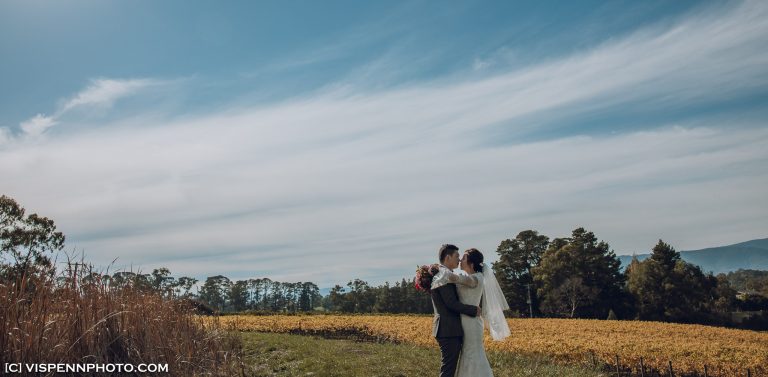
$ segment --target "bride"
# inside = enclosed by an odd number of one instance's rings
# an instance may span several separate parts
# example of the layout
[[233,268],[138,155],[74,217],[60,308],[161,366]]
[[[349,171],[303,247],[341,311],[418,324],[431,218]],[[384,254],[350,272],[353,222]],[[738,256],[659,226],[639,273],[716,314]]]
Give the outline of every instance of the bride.
[[458,275],[446,269],[441,270],[443,276],[436,276],[439,285],[451,283],[456,283],[459,299],[464,304],[482,307],[482,316],[472,317],[462,314],[461,320],[464,336],[462,349],[458,364],[457,377],[492,377],[493,373],[484,350],[483,339],[483,331],[484,325],[488,328],[493,339],[499,341],[509,336],[510,331],[502,310],[509,309],[506,301],[491,268],[483,263],[483,254],[478,250],[473,248],[465,251],[460,261],[460,267],[468,276]]

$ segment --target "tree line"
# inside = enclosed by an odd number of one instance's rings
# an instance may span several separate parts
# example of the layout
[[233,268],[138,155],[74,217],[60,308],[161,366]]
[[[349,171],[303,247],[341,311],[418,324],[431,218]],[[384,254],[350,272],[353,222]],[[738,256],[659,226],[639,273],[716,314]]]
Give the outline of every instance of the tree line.
[[302,312],[310,311],[320,304],[322,298],[318,286],[311,282],[286,283],[263,278],[232,281],[223,275],[208,277],[199,292],[199,299],[222,311],[243,311],[248,310],[271,311]]
[[730,272],[726,275],[733,288],[746,293],[747,294],[760,295],[768,297],[768,271],[745,269],[738,269],[740,270]]
[[[758,329],[768,329],[768,271],[743,270],[715,276],[702,271],[700,267],[682,260],[679,252],[661,239],[651,248],[651,257],[643,261],[634,258],[623,272],[619,259],[609,245],[584,228],[577,228],[567,237],[552,239],[533,230],[522,231],[514,238],[501,241],[496,251],[500,259],[492,265],[510,307],[509,315],[515,317],[541,317],[650,320],[717,325],[739,326]],[[380,312],[395,313],[432,313],[430,296],[414,290],[412,279],[405,279],[394,285],[369,286],[367,282],[356,279],[343,286],[337,284],[323,302],[324,309],[350,313]],[[741,324],[733,322],[731,315],[734,311],[764,311]]]
[[[700,267],[684,261],[674,247],[660,240],[652,247],[650,258],[640,261],[634,258],[622,273],[618,258],[606,242],[597,240],[594,234],[582,228],[576,228],[569,237],[551,239],[533,230],[521,231],[515,238],[502,241],[497,249],[499,260],[493,267],[508,301],[512,315],[578,318],[655,320],[672,322],[732,325],[731,312],[748,309],[748,302],[730,282],[745,273],[718,274],[704,273]],[[750,326],[766,327],[768,316],[764,315],[753,320]],[[767,304],[755,310],[768,310]]]
[[[768,271],[743,270],[715,276],[681,259],[680,253],[660,239],[648,259],[641,261],[634,258],[623,272],[618,258],[608,244],[583,228],[577,228],[567,237],[550,239],[534,230],[521,231],[515,238],[501,241],[496,251],[499,258],[492,266],[510,307],[509,316],[654,320],[675,322],[731,325],[731,313],[735,311],[764,311],[746,323],[749,328],[768,328]],[[415,290],[412,276],[398,282],[372,286],[360,279],[353,279],[344,286],[336,284],[324,298],[317,285],[311,282],[282,282],[259,278],[232,281],[224,275],[211,276],[193,293],[198,280],[190,277],[173,277],[167,268],[161,267],[148,274],[121,271],[108,275],[91,272],[82,279],[99,281],[112,289],[133,288],[157,291],[168,297],[198,300],[221,312],[255,311],[298,312],[321,310],[349,313],[432,313],[430,296]],[[52,270],[49,254],[63,248],[65,238],[50,219],[33,214],[26,216],[23,208],[8,196],[0,196],[0,282]]]
[[337,312],[352,313],[432,313],[433,309],[430,297],[422,292],[416,290],[412,280],[404,278],[400,281],[391,286],[388,282],[379,286],[371,286],[363,280],[355,279],[347,283],[346,286],[336,285],[331,289],[329,295],[324,298],[322,305],[325,310]]
[[185,276],[177,278],[171,276],[169,269],[162,267],[153,270],[151,274],[146,274],[131,272],[116,272],[111,275],[104,275],[94,272],[85,275],[83,279],[92,281],[97,279],[111,289],[120,289],[128,287],[142,291],[153,291],[173,299],[195,300],[209,307],[211,311],[226,312],[237,312],[249,310],[260,311],[286,312],[311,311],[321,305],[322,297],[316,284],[309,282],[286,283],[263,278],[231,281],[227,276],[220,275],[208,277],[195,293],[191,289],[198,283],[197,279]]

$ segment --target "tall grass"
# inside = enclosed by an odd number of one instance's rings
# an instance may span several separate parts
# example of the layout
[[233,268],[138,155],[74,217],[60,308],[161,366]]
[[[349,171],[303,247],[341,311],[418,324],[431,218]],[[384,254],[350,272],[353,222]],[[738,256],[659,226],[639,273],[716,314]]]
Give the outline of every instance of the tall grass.
[[23,274],[15,278],[0,278],[0,363],[72,363],[128,363],[136,365],[143,363],[167,363],[170,376],[237,375],[242,371],[242,345],[240,337],[216,323],[204,327],[202,320],[180,302],[151,291],[141,290],[129,285],[121,288],[111,287],[88,267],[70,261],[60,275],[54,272]]

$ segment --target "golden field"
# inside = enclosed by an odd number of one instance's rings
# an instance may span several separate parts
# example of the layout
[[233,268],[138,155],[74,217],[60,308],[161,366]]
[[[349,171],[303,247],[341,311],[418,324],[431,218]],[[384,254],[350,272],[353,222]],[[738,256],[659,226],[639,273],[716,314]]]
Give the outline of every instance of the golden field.
[[[619,356],[620,364],[639,372],[641,356],[645,366],[666,371],[670,360],[676,373],[702,373],[706,364],[711,376],[746,376],[746,369],[750,368],[753,376],[768,376],[768,332],[761,332],[694,325],[636,321],[617,321],[574,319],[507,319],[513,335],[500,342],[493,341],[486,332],[486,349],[532,355],[545,355],[561,362],[591,362],[592,354],[599,361],[615,365],[615,357]],[[243,331],[315,334],[328,336],[357,334],[365,338],[406,343],[435,348],[437,344],[431,335],[432,317],[412,315],[272,315],[266,316],[244,315],[216,317],[225,325]]]

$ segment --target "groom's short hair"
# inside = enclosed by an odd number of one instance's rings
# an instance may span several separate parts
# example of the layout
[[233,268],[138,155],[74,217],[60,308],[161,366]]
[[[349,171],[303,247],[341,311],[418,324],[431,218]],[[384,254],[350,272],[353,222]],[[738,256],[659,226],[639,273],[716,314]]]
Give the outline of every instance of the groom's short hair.
[[447,256],[451,255],[455,252],[459,252],[459,248],[457,246],[450,244],[443,244],[440,249],[439,254],[439,259],[441,263],[442,263]]

